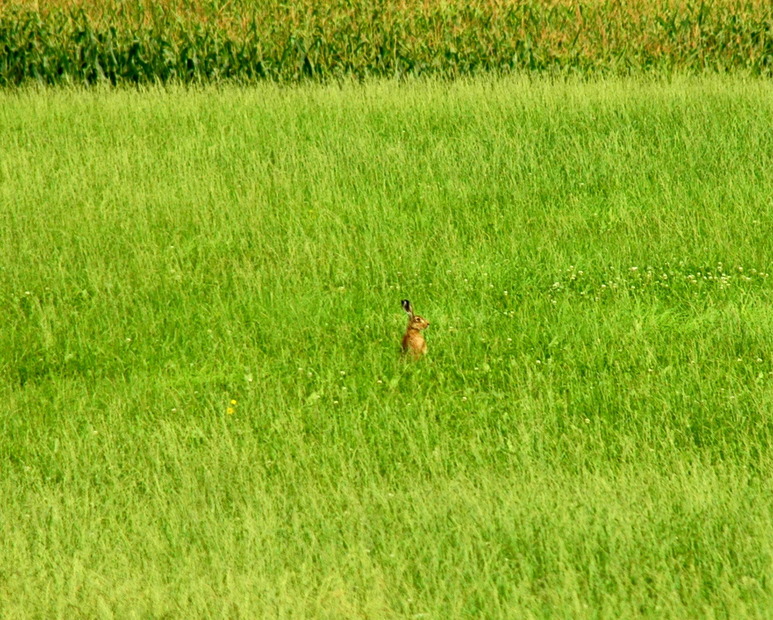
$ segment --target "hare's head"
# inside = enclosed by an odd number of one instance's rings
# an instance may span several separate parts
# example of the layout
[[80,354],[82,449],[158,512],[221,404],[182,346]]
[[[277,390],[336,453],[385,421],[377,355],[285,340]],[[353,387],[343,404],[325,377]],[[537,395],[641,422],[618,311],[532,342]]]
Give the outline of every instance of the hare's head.
[[425,329],[429,326],[429,322],[423,317],[414,314],[412,306],[409,300],[406,299],[401,301],[402,306],[409,317],[408,329],[420,331]]
[[424,318],[417,315],[413,315],[409,320],[409,329],[422,330],[426,329],[429,325],[429,322]]

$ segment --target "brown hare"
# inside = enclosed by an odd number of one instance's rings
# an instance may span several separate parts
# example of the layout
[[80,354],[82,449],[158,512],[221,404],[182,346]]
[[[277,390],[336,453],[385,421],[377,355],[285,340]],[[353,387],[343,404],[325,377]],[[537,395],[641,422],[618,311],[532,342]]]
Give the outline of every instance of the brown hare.
[[402,354],[409,355],[416,359],[420,358],[427,353],[427,345],[423,335],[421,332],[429,326],[429,322],[424,318],[414,314],[412,306],[409,300],[406,299],[401,302],[403,308],[409,317],[408,325],[402,340]]

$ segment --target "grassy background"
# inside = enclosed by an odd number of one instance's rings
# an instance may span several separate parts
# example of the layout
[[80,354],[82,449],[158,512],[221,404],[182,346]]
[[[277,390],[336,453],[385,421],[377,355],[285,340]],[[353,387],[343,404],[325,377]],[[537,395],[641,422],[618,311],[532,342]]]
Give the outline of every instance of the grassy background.
[[[165,91],[22,91],[0,94],[0,497],[0,607],[5,617],[215,616],[446,617],[480,613],[492,617],[768,617],[771,612],[773,377],[770,259],[773,182],[773,87],[769,82],[714,78],[671,82],[611,81],[554,84],[522,80],[280,89]],[[409,365],[398,360],[405,296],[430,320],[428,360]]]

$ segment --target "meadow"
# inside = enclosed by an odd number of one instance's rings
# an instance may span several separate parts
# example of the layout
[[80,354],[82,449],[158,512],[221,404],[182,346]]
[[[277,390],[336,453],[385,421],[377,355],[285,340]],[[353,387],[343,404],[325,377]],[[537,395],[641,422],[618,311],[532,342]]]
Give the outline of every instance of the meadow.
[[[773,311],[771,214],[773,198],[773,83],[737,76],[671,79],[390,81],[302,87],[17,90],[0,93],[0,610],[2,618],[148,617],[513,618],[765,618],[773,615]],[[430,322],[428,358],[410,364],[399,357],[406,296]]]

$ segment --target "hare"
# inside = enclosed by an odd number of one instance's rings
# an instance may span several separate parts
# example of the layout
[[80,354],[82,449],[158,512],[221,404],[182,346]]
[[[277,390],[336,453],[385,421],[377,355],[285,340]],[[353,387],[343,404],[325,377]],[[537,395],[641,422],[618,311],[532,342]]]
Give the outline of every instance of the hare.
[[429,326],[429,322],[424,318],[414,314],[412,306],[409,300],[406,299],[401,302],[403,308],[409,317],[408,325],[402,340],[402,353],[405,355],[411,355],[414,359],[418,359],[427,353],[427,344],[421,332]]

